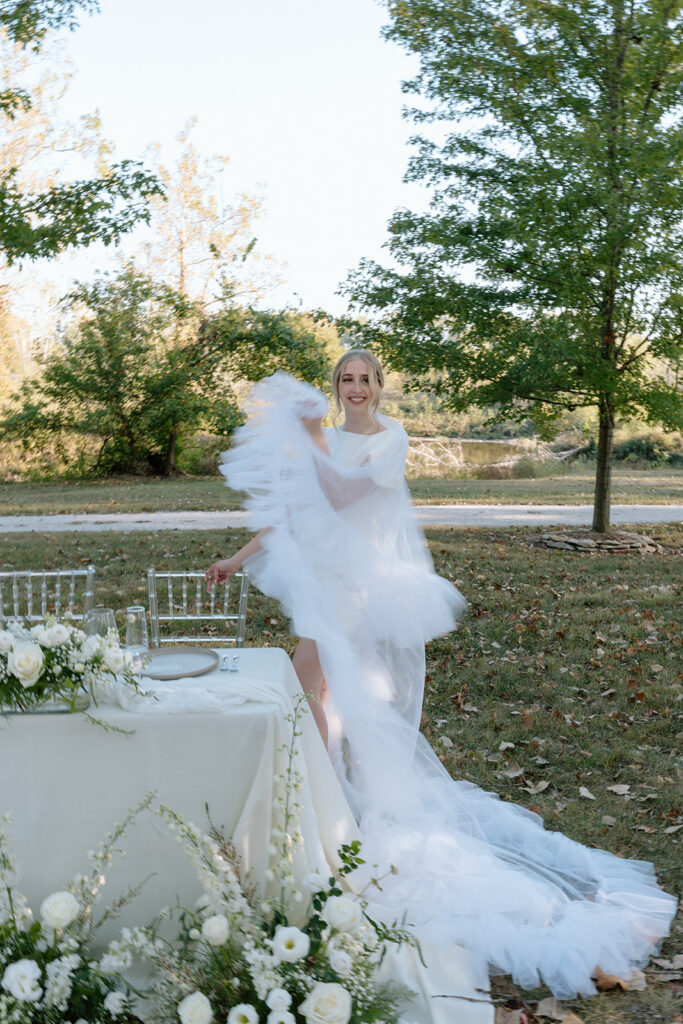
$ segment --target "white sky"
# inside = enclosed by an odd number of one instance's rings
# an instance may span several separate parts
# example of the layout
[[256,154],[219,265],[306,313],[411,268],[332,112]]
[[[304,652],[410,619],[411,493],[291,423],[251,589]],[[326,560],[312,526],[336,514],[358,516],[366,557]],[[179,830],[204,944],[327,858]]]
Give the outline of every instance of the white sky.
[[101,0],[101,13],[85,18],[66,42],[77,73],[65,102],[65,112],[74,117],[98,107],[105,134],[115,142],[118,157],[140,158],[151,141],[168,148],[189,117],[200,119],[192,138],[204,155],[227,155],[231,159],[224,181],[225,200],[240,190],[263,195],[266,211],[257,228],[260,249],[286,264],[287,285],[268,295],[269,306],[298,305],[341,312],[345,302],[333,293],[362,256],[387,260],[382,250],[388,217],[397,206],[425,204],[419,187],[401,184],[410,151],[406,141],[415,128],[400,117],[405,98],[399,85],[415,68],[408,56],[379,37],[386,13],[374,0]]

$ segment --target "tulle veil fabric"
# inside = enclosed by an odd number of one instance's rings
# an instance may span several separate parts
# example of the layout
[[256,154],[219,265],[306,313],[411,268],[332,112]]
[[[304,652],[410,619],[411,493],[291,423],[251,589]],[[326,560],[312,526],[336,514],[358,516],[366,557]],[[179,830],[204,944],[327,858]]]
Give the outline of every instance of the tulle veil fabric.
[[453,780],[418,730],[424,681],[424,642],[451,630],[467,603],[451,584],[435,575],[426,544],[416,523],[403,476],[408,437],[397,422],[378,414],[383,431],[362,440],[361,465],[343,465],[315,447],[300,418],[327,415],[328,401],[319,391],[280,372],[251,389],[247,424],[237,432],[235,446],[225,454],[222,470],[230,486],[246,492],[250,524],[256,531],[270,526],[262,551],[248,561],[248,571],[262,591],[280,600],[297,635],[315,639],[329,690],[330,754],[359,825],[365,859],[382,873],[394,866],[377,897],[387,915],[406,916],[426,940],[442,944],[463,943],[478,963],[513,975],[523,987],[535,987],[541,977],[560,999],[595,991],[591,976],[596,965],[623,977],[648,958],[668,929],[677,901],[658,888],[651,864],[621,859],[545,830],[538,816],[467,783]]

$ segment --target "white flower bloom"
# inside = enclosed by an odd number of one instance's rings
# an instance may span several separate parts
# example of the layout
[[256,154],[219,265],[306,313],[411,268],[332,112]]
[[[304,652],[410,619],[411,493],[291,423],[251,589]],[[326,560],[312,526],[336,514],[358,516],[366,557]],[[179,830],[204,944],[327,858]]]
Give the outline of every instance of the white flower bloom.
[[65,644],[70,640],[71,634],[69,627],[61,623],[56,623],[46,630],[45,629],[44,636],[38,640],[43,646],[54,647],[60,646]]
[[213,1014],[211,1005],[208,999],[200,991],[195,991],[182,1000],[177,1009],[182,1024],[210,1024],[213,1018]]
[[328,899],[322,911],[323,918],[330,927],[338,931],[352,933],[358,930],[364,919],[359,904],[344,896],[337,897],[333,896]]
[[34,960],[22,959],[8,965],[4,973],[1,984],[4,989],[18,1001],[38,1002],[42,994],[42,990],[38,983],[41,973],[39,966]]
[[293,1014],[287,1010],[274,1010],[269,1013],[266,1024],[296,1024],[296,1020]]
[[266,1005],[270,1010],[274,1010],[284,1011],[288,1010],[292,1001],[291,995],[284,989],[279,987],[271,990],[266,999]]
[[227,1024],[258,1024],[259,1019],[256,1009],[250,1004],[241,1004],[232,1008],[229,1013],[227,1019]]
[[304,876],[302,883],[305,886],[315,893],[328,890],[329,885],[329,878],[325,877],[322,873],[313,871]]
[[12,648],[14,640],[13,634],[6,630],[0,630],[0,653],[8,653]]
[[104,653],[104,663],[107,669],[113,672],[120,672],[124,666],[124,658],[123,653],[119,647],[112,646],[107,648]]
[[342,976],[346,976],[350,974],[352,970],[353,963],[349,954],[342,950],[334,949],[329,956],[329,961],[330,965],[335,972]]
[[318,983],[298,1008],[308,1024],[348,1024],[352,1010],[352,1001],[349,992],[342,986],[336,983]]
[[295,927],[287,927],[279,926],[276,931],[272,944],[273,953],[277,960],[293,963],[304,957],[308,954],[310,943],[309,937]]
[[213,946],[221,946],[227,941],[229,934],[229,924],[227,919],[224,915],[220,914],[209,917],[203,922],[201,932],[204,939]]
[[47,926],[55,930],[65,929],[77,916],[79,911],[79,904],[73,894],[65,891],[59,891],[48,896],[42,903],[40,909],[41,920]]
[[125,1010],[127,1001],[126,993],[117,989],[108,993],[104,1001],[104,1008],[114,1017],[119,1016]]
[[20,641],[14,645],[13,649],[8,655],[8,671],[18,679],[24,688],[29,688],[37,682],[41,674],[44,661],[43,653],[39,645],[28,641]]

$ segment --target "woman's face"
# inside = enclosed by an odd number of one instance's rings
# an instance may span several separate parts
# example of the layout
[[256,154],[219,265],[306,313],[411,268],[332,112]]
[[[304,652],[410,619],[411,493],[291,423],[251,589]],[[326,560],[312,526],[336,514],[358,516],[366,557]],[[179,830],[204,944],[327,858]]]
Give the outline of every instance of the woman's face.
[[350,412],[354,414],[361,410],[370,410],[373,394],[369,376],[369,369],[364,360],[360,358],[353,358],[345,364],[339,386],[341,404],[347,416]]

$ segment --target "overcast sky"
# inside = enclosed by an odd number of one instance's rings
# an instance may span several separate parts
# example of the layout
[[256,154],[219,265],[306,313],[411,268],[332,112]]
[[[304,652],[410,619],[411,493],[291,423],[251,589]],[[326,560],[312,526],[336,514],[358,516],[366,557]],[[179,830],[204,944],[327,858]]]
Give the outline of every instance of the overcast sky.
[[339,313],[345,303],[333,293],[362,256],[381,258],[388,217],[398,205],[422,205],[419,188],[402,184],[409,153],[406,141],[414,128],[400,116],[405,101],[400,84],[414,69],[411,59],[380,37],[385,11],[373,0],[110,0],[101,0],[100,14],[85,18],[66,42],[77,73],[66,102],[69,116],[100,108],[105,133],[115,142],[118,157],[141,157],[150,142],[160,142],[171,155],[173,140],[190,117],[198,117],[194,138],[203,155],[229,155],[230,162],[223,184],[226,199],[238,191],[256,192],[264,197],[265,213],[257,229],[260,248],[286,264],[287,285],[270,294],[268,304],[326,308]]

